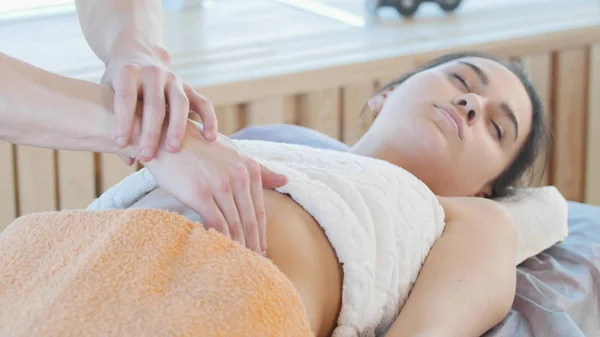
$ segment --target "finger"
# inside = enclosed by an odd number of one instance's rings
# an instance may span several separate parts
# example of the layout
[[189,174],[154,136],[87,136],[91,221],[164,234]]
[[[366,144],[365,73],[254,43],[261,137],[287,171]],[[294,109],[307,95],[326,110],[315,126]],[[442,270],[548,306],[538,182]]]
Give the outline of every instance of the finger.
[[128,145],[131,139],[133,131],[133,126],[138,96],[139,79],[140,67],[135,64],[129,64],[124,66],[113,82],[112,86],[115,93],[114,99],[115,117],[115,128],[114,133],[115,139],[120,147],[124,147]]
[[166,112],[164,92],[164,76],[160,67],[149,67],[144,70],[142,77],[143,103],[142,134],[140,141],[140,160],[144,162],[151,161],[155,156],[159,146],[162,133],[162,127]]
[[[261,174],[261,166],[253,161],[248,163],[250,179],[250,194],[254,209],[254,218],[256,219],[258,240],[260,245],[260,252],[265,256],[267,251],[266,220],[266,212],[265,208],[264,197]],[[241,220],[244,221],[243,215]]]
[[254,178],[260,178],[260,168],[254,162],[247,158],[246,166],[240,165],[235,167],[233,182],[233,193],[237,208],[240,218],[247,248],[256,252],[262,253],[259,239],[258,226],[255,210],[250,189],[251,181],[250,174],[250,170],[254,171]]
[[202,190],[200,193],[205,195],[195,198],[193,210],[199,214],[202,219],[204,228],[208,230],[209,229],[213,229],[225,236],[231,238],[230,232],[225,219],[221,213],[211,193],[210,193],[206,189],[203,193]]
[[126,164],[124,165],[131,166],[135,161],[135,159],[130,157],[124,156],[120,156],[121,160]]
[[169,106],[169,122],[166,139],[167,149],[171,152],[177,152],[180,150],[181,144],[186,128],[190,106],[189,101],[180,82],[175,77],[171,81],[167,82],[167,95]]
[[184,85],[184,90],[189,100],[190,107],[193,112],[199,115],[203,125],[203,134],[206,139],[210,141],[213,141],[217,139],[218,127],[218,123],[212,102],[198,93],[188,85]]
[[240,219],[232,192],[231,181],[228,175],[223,173],[220,177],[215,180],[214,192],[214,199],[220,211],[226,222],[232,239],[245,246],[246,244]]
[[262,187],[272,189],[280,187],[288,183],[287,177],[281,174],[276,173],[262,166],[261,165]]

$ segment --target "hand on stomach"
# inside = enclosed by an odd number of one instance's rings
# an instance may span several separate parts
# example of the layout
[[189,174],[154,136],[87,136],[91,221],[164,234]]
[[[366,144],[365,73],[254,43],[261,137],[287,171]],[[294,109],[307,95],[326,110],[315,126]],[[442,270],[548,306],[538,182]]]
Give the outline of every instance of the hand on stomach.
[[[342,268],[335,253],[322,229],[312,216],[288,196],[271,189],[265,189],[264,194],[267,219],[267,256],[290,280],[298,292],[306,308],[312,331],[317,336],[329,336],[336,324],[341,304]],[[169,195],[166,191],[159,188],[151,192],[139,200],[132,208],[142,208],[161,209],[179,213],[192,221],[202,222],[200,216]]]

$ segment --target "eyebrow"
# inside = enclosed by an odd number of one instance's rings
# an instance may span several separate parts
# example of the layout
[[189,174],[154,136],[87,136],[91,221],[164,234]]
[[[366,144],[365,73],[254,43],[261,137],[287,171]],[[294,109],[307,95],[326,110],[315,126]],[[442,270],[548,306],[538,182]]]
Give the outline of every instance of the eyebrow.
[[472,63],[465,61],[460,61],[458,62],[469,67],[476,73],[479,79],[483,84],[486,87],[489,83],[489,79],[488,77],[481,68]]
[[[518,137],[518,122],[515,114],[508,104],[503,101],[500,105],[500,108],[513,124],[515,132],[515,141]],[[458,61],[460,63],[467,66],[473,70],[476,74],[484,86],[487,86],[489,83],[489,78],[485,72],[481,68],[470,62],[464,61]]]

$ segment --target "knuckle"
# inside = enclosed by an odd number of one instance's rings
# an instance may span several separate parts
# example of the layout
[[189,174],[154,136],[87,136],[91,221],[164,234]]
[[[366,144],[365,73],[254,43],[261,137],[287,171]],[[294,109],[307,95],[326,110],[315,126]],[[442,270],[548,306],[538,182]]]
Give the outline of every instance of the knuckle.
[[241,183],[247,182],[249,173],[248,170],[245,165],[234,165],[231,169],[233,175],[235,179]]
[[137,94],[134,90],[130,90],[126,89],[127,90],[122,90],[117,94],[121,99],[129,101],[133,100],[137,100]]
[[[200,186],[194,189],[194,197],[201,202],[208,202],[211,198],[212,200],[212,194],[209,189],[204,186]],[[215,221],[213,217],[209,220]]]
[[255,213],[255,214],[257,221],[257,222],[262,223],[266,220],[266,214],[265,210],[257,210]]
[[145,133],[144,140],[143,142],[146,143],[154,143],[158,141],[160,136],[159,133],[158,133],[154,131],[149,131]]
[[160,77],[163,72],[161,67],[160,67],[156,65],[149,65],[144,68],[144,72],[145,72],[152,77]]
[[226,174],[220,174],[217,179],[217,187],[219,191],[226,193],[230,193],[231,191],[231,181],[230,177]]
[[138,73],[140,69],[140,66],[137,64],[133,63],[129,63],[125,65],[121,68],[121,70],[122,74],[126,76],[134,75]]
[[185,93],[181,92],[180,92],[178,96],[179,100],[181,101],[182,105],[186,107],[186,108],[189,107],[190,101],[189,103],[189,99]]
[[167,71],[166,77],[167,81],[171,82],[175,82],[178,81],[178,77],[177,76],[174,72],[170,71],[168,73]]
[[252,159],[248,157],[246,157],[246,165],[248,173],[249,173],[250,179],[254,180],[260,177],[260,175],[261,167],[259,163]]
[[198,104],[204,109],[211,109],[213,106],[211,101],[205,97],[199,94],[194,91],[196,98],[197,96]]

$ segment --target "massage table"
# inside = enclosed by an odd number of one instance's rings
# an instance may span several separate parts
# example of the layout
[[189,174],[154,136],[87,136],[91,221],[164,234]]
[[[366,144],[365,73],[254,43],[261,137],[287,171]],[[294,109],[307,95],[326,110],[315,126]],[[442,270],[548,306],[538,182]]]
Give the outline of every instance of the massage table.
[[[566,239],[541,253],[526,260],[517,267],[517,291],[511,310],[504,320],[486,333],[483,337],[502,337],[506,336],[527,337],[591,337],[600,336],[600,207],[573,202],[569,202],[568,218],[569,234]],[[330,137],[310,129],[293,125],[274,124],[248,127],[232,135],[233,139],[251,139],[300,144],[316,147],[346,151],[348,146]]]

